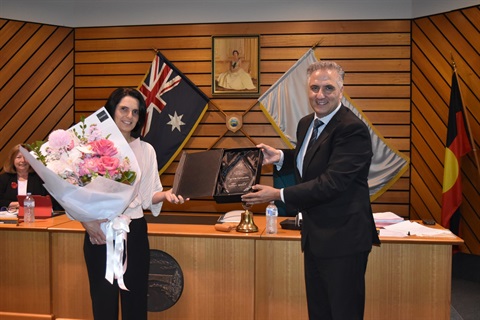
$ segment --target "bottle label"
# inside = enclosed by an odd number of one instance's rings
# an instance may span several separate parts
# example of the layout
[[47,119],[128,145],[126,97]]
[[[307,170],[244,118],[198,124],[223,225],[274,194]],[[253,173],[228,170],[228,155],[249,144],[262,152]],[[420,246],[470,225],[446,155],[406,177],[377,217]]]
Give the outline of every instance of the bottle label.
[[278,210],[277,208],[267,207],[266,210],[266,215],[269,216],[277,216],[278,214]]

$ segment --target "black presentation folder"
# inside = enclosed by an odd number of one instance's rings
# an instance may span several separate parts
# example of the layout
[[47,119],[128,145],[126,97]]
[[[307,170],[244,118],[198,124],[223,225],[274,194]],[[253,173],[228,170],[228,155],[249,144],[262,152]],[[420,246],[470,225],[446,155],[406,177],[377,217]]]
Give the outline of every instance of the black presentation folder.
[[280,225],[282,229],[295,230],[301,230],[301,227],[296,223],[295,218],[288,218],[280,222]]
[[250,192],[252,186],[259,183],[263,158],[263,154],[259,148],[237,148],[233,149],[220,149],[191,153],[183,152],[175,175],[172,192],[185,198],[190,198],[213,197],[217,203],[228,203],[241,202],[241,195]]

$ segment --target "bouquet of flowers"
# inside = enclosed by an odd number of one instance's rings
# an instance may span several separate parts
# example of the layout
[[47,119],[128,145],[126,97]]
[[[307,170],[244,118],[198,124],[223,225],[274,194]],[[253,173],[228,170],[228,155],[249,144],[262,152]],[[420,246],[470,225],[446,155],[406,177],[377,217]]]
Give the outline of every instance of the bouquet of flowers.
[[105,108],[102,108],[68,130],[56,130],[50,134],[47,142],[38,142],[29,146],[31,153],[24,148],[20,148],[21,152],[43,181],[46,189],[63,207],[70,218],[83,222],[102,219],[109,219],[101,225],[107,240],[107,261],[105,278],[112,284],[115,277],[120,288],[128,291],[122,278],[128,264],[123,259],[125,249],[124,245],[129,229],[130,218],[122,214],[137,195],[140,176],[140,170],[134,153]]
[[124,211],[135,195],[135,183],[138,178],[138,165],[135,155],[114,122],[105,109],[103,108],[86,118],[82,118],[81,122],[67,130],[57,130],[52,132],[46,142],[36,142],[27,146],[32,150],[21,149],[22,153],[42,179],[47,190],[64,208],[67,213],[72,219],[80,221],[88,221],[100,219],[113,219]]
[[136,173],[130,170],[130,161],[128,157],[120,157],[117,149],[113,141],[108,140],[108,136],[104,138],[98,125],[94,123],[89,125],[85,124],[85,118],[82,117],[80,127],[82,132],[78,132],[74,127],[72,132],[60,129],[50,133],[47,143],[40,141],[28,146],[36,157],[48,168],[73,185],[77,185],[82,187],[86,185],[96,178],[100,176],[120,182],[131,184],[135,181]]

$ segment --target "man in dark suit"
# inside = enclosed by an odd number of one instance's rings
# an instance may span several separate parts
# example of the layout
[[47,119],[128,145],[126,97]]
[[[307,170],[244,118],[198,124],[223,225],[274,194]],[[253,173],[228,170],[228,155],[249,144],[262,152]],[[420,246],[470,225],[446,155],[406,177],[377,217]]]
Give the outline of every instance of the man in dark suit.
[[296,185],[281,189],[277,189],[270,186],[254,185],[254,192],[244,195],[242,200],[251,204],[268,202],[274,200],[281,200],[289,207],[301,212],[303,219],[301,234],[301,243],[304,254],[304,265],[307,301],[309,318],[325,320],[331,319],[340,320],[363,319],[365,300],[365,273],[369,254],[373,244],[380,244],[376,230],[371,209],[367,179],[372,156],[371,138],[365,124],[342,104],[344,71],[338,64],[330,61],[320,61],[309,66],[307,73],[309,102],[314,112],[300,119],[297,129],[297,144],[295,150],[279,150],[263,144],[258,145],[264,153],[264,164],[275,164],[280,171],[295,170]]

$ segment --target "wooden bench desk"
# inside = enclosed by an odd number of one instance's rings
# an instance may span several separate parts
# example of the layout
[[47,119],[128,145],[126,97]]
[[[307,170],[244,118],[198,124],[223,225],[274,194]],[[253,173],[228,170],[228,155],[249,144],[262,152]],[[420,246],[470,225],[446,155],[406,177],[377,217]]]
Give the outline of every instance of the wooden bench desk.
[[[182,295],[176,304],[162,312],[149,312],[149,319],[273,319],[308,319],[307,314],[303,273],[303,255],[300,248],[300,231],[280,229],[277,235],[264,235],[265,217],[255,215],[254,219],[261,232],[248,234],[216,231],[213,224],[159,223],[149,223],[148,228],[151,249],[162,250],[169,254],[180,264],[184,277],[184,287]],[[32,226],[0,226],[0,256],[2,263],[0,282],[0,319],[92,319],[86,268],[83,257],[84,230],[79,222],[69,220],[65,215],[42,221],[38,221]],[[374,247],[370,256],[366,277],[367,289],[365,319],[377,320],[414,319],[450,320],[452,245],[463,243],[459,237],[446,238],[418,237],[411,236],[404,238],[382,238],[382,247]]]

